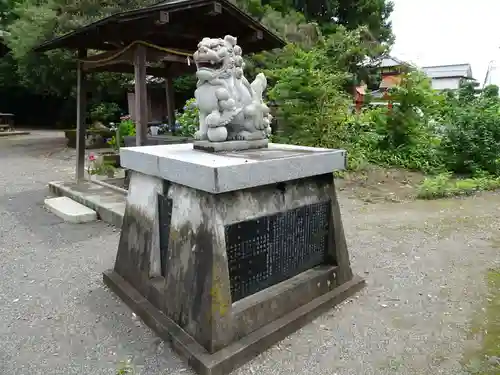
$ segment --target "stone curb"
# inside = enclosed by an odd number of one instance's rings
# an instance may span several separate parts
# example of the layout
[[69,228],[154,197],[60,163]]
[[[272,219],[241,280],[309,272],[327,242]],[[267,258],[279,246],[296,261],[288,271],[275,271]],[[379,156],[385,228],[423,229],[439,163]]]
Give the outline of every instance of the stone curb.
[[[57,196],[66,196],[94,210],[102,221],[113,225],[119,228],[121,228],[124,212],[115,206],[117,204],[107,204],[87,196],[84,194],[69,187],[64,185],[64,182],[59,182],[55,181],[49,183],[49,189],[51,193]],[[100,185],[105,189],[106,187]],[[114,192],[118,195],[118,192]],[[90,183],[94,182],[85,182]]]
[[19,135],[28,135],[31,133],[27,131],[7,131],[5,132],[0,132],[0,137],[18,136]]

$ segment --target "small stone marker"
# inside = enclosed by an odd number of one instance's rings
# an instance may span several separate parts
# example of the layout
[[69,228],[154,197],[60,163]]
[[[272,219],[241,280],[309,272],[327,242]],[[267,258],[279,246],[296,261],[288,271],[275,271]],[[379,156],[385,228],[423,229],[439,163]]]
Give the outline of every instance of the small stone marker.
[[67,222],[76,223],[84,223],[93,221],[97,220],[97,215],[95,211],[67,197],[57,197],[55,198],[49,198],[45,199],[44,203],[46,208],[51,212],[62,219]]

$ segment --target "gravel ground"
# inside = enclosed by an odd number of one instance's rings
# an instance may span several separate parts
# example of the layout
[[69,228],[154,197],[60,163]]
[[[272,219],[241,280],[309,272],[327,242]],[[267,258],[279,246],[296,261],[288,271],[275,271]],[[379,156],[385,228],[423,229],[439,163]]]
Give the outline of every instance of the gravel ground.
[[[500,195],[488,194],[475,198],[427,202],[366,204],[342,195],[344,222],[354,270],[367,279],[368,287],[356,296],[283,341],[235,372],[240,375],[253,374],[314,374],[361,375],[379,374],[458,375],[464,373],[459,362],[463,354],[478,344],[466,339],[469,322],[483,302],[486,286],[484,279],[487,268],[500,268]],[[133,319],[130,310],[102,285],[101,272],[113,265],[119,232],[101,222],[76,225],[67,224],[42,209],[48,181],[69,179],[74,171],[74,152],[64,149],[63,133],[35,132],[30,136],[0,140],[0,246],[0,374],[19,375],[86,374],[114,374],[118,361],[131,358],[140,375],[187,374],[191,373],[177,356],[138,321]]]

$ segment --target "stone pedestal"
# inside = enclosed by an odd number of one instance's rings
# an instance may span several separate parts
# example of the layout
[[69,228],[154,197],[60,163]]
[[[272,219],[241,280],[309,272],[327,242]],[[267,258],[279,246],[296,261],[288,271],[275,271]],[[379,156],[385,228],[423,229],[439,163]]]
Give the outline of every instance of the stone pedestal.
[[267,149],[216,153],[195,150],[191,144],[121,148],[121,164],[132,172],[115,268],[104,273],[104,281],[151,327],[185,357],[193,368],[203,374],[223,374],[228,373],[363,287],[364,281],[352,274],[332,172],[345,168],[345,151],[272,144]]

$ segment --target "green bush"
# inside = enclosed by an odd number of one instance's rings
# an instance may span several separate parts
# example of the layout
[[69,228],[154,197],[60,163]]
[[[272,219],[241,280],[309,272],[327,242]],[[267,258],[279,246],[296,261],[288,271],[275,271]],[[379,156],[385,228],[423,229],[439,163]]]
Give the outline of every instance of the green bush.
[[136,136],[136,127],[134,122],[130,118],[130,116],[126,116],[121,119],[121,121],[118,126],[118,132],[120,136],[120,145],[117,144],[116,135],[115,133],[111,138],[107,139],[109,145],[116,150],[120,147],[124,146],[124,137],[131,136]]
[[435,172],[443,170],[443,162],[440,150],[440,138],[437,131],[434,119],[439,116],[439,107],[445,98],[432,90],[429,79],[418,72],[412,72],[404,76],[399,86],[391,90],[391,97],[394,104],[391,111],[386,107],[367,109],[359,114],[352,114],[349,109],[352,105],[352,96],[346,92],[346,88],[354,81],[353,76],[341,68],[349,61],[359,61],[356,56],[362,49],[356,49],[355,44],[339,45],[329,39],[307,50],[291,44],[269,64],[271,68],[265,71],[271,83],[268,96],[277,107],[276,111],[280,126],[280,133],[274,138],[279,142],[321,147],[342,148],[348,151],[348,168],[357,169],[369,163]]
[[119,105],[115,103],[102,102],[102,103],[97,104],[91,108],[90,113],[90,118],[93,123],[100,122],[106,125],[110,122],[118,120],[121,110]]
[[265,72],[270,82],[275,82],[268,92],[269,98],[277,108],[276,113],[280,126],[280,132],[275,138],[276,142],[290,143],[311,146],[340,148],[346,146],[349,137],[346,130],[351,124],[352,119],[349,113],[350,98],[342,87],[350,77],[346,73],[328,68],[328,58],[324,49],[318,48],[307,51],[290,44],[280,58],[280,63]]
[[446,172],[433,177],[426,178],[418,188],[417,197],[421,199],[435,199],[456,196],[470,195],[482,190],[495,190],[500,188],[500,177],[479,177],[475,178],[453,179],[453,176],[451,172]]
[[119,133],[122,138],[126,136],[135,136],[136,134],[136,126],[134,122],[129,118],[124,118],[120,123],[118,127],[119,131]]
[[188,137],[193,137],[195,132],[199,129],[199,111],[195,104],[196,100],[194,98],[186,101],[182,113],[176,112],[176,125],[178,128],[176,131],[176,135]]
[[[353,79],[344,71],[329,63],[331,46],[328,41],[307,50],[291,44],[270,63],[266,73],[271,84],[268,95],[277,108],[280,132],[272,139],[279,142],[321,147],[342,148],[348,150],[348,169],[359,169],[370,163],[391,167],[396,166],[438,175],[426,180],[420,190],[420,197],[433,197],[466,194],[481,189],[491,190],[497,188],[496,176],[500,176],[500,106],[497,87],[489,87],[480,93],[474,84],[467,82],[463,83],[458,93],[449,92],[439,93],[432,89],[429,79],[416,70],[403,75],[400,84],[390,90],[392,110],[386,106],[364,110],[361,114],[351,114],[348,109],[353,99],[345,93],[345,85]],[[447,172],[473,177],[455,180]],[[481,172],[494,177],[477,177]],[[339,50],[340,54],[349,52]]]
[[372,143],[369,154],[370,161],[377,164],[402,167],[414,170],[431,171],[438,171],[442,169],[442,159],[439,151],[440,141],[435,124],[433,120],[438,114],[438,104],[443,100],[441,96],[433,91],[427,78],[418,72],[412,72],[403,76],[400,85],[391,89],[390,94],[393,105],[393,109],[383,108],[369,110],[367,114],[376,134]]
[[457,106],[450,113],[448,117],[449,123],[445,130],[441,146],[446,167],[453,172],[464,174],[473,174],[479,171],[485,171],[491,174],[500,175],[500,107],[496,101],[487,105],[475,102],[469,105]]

